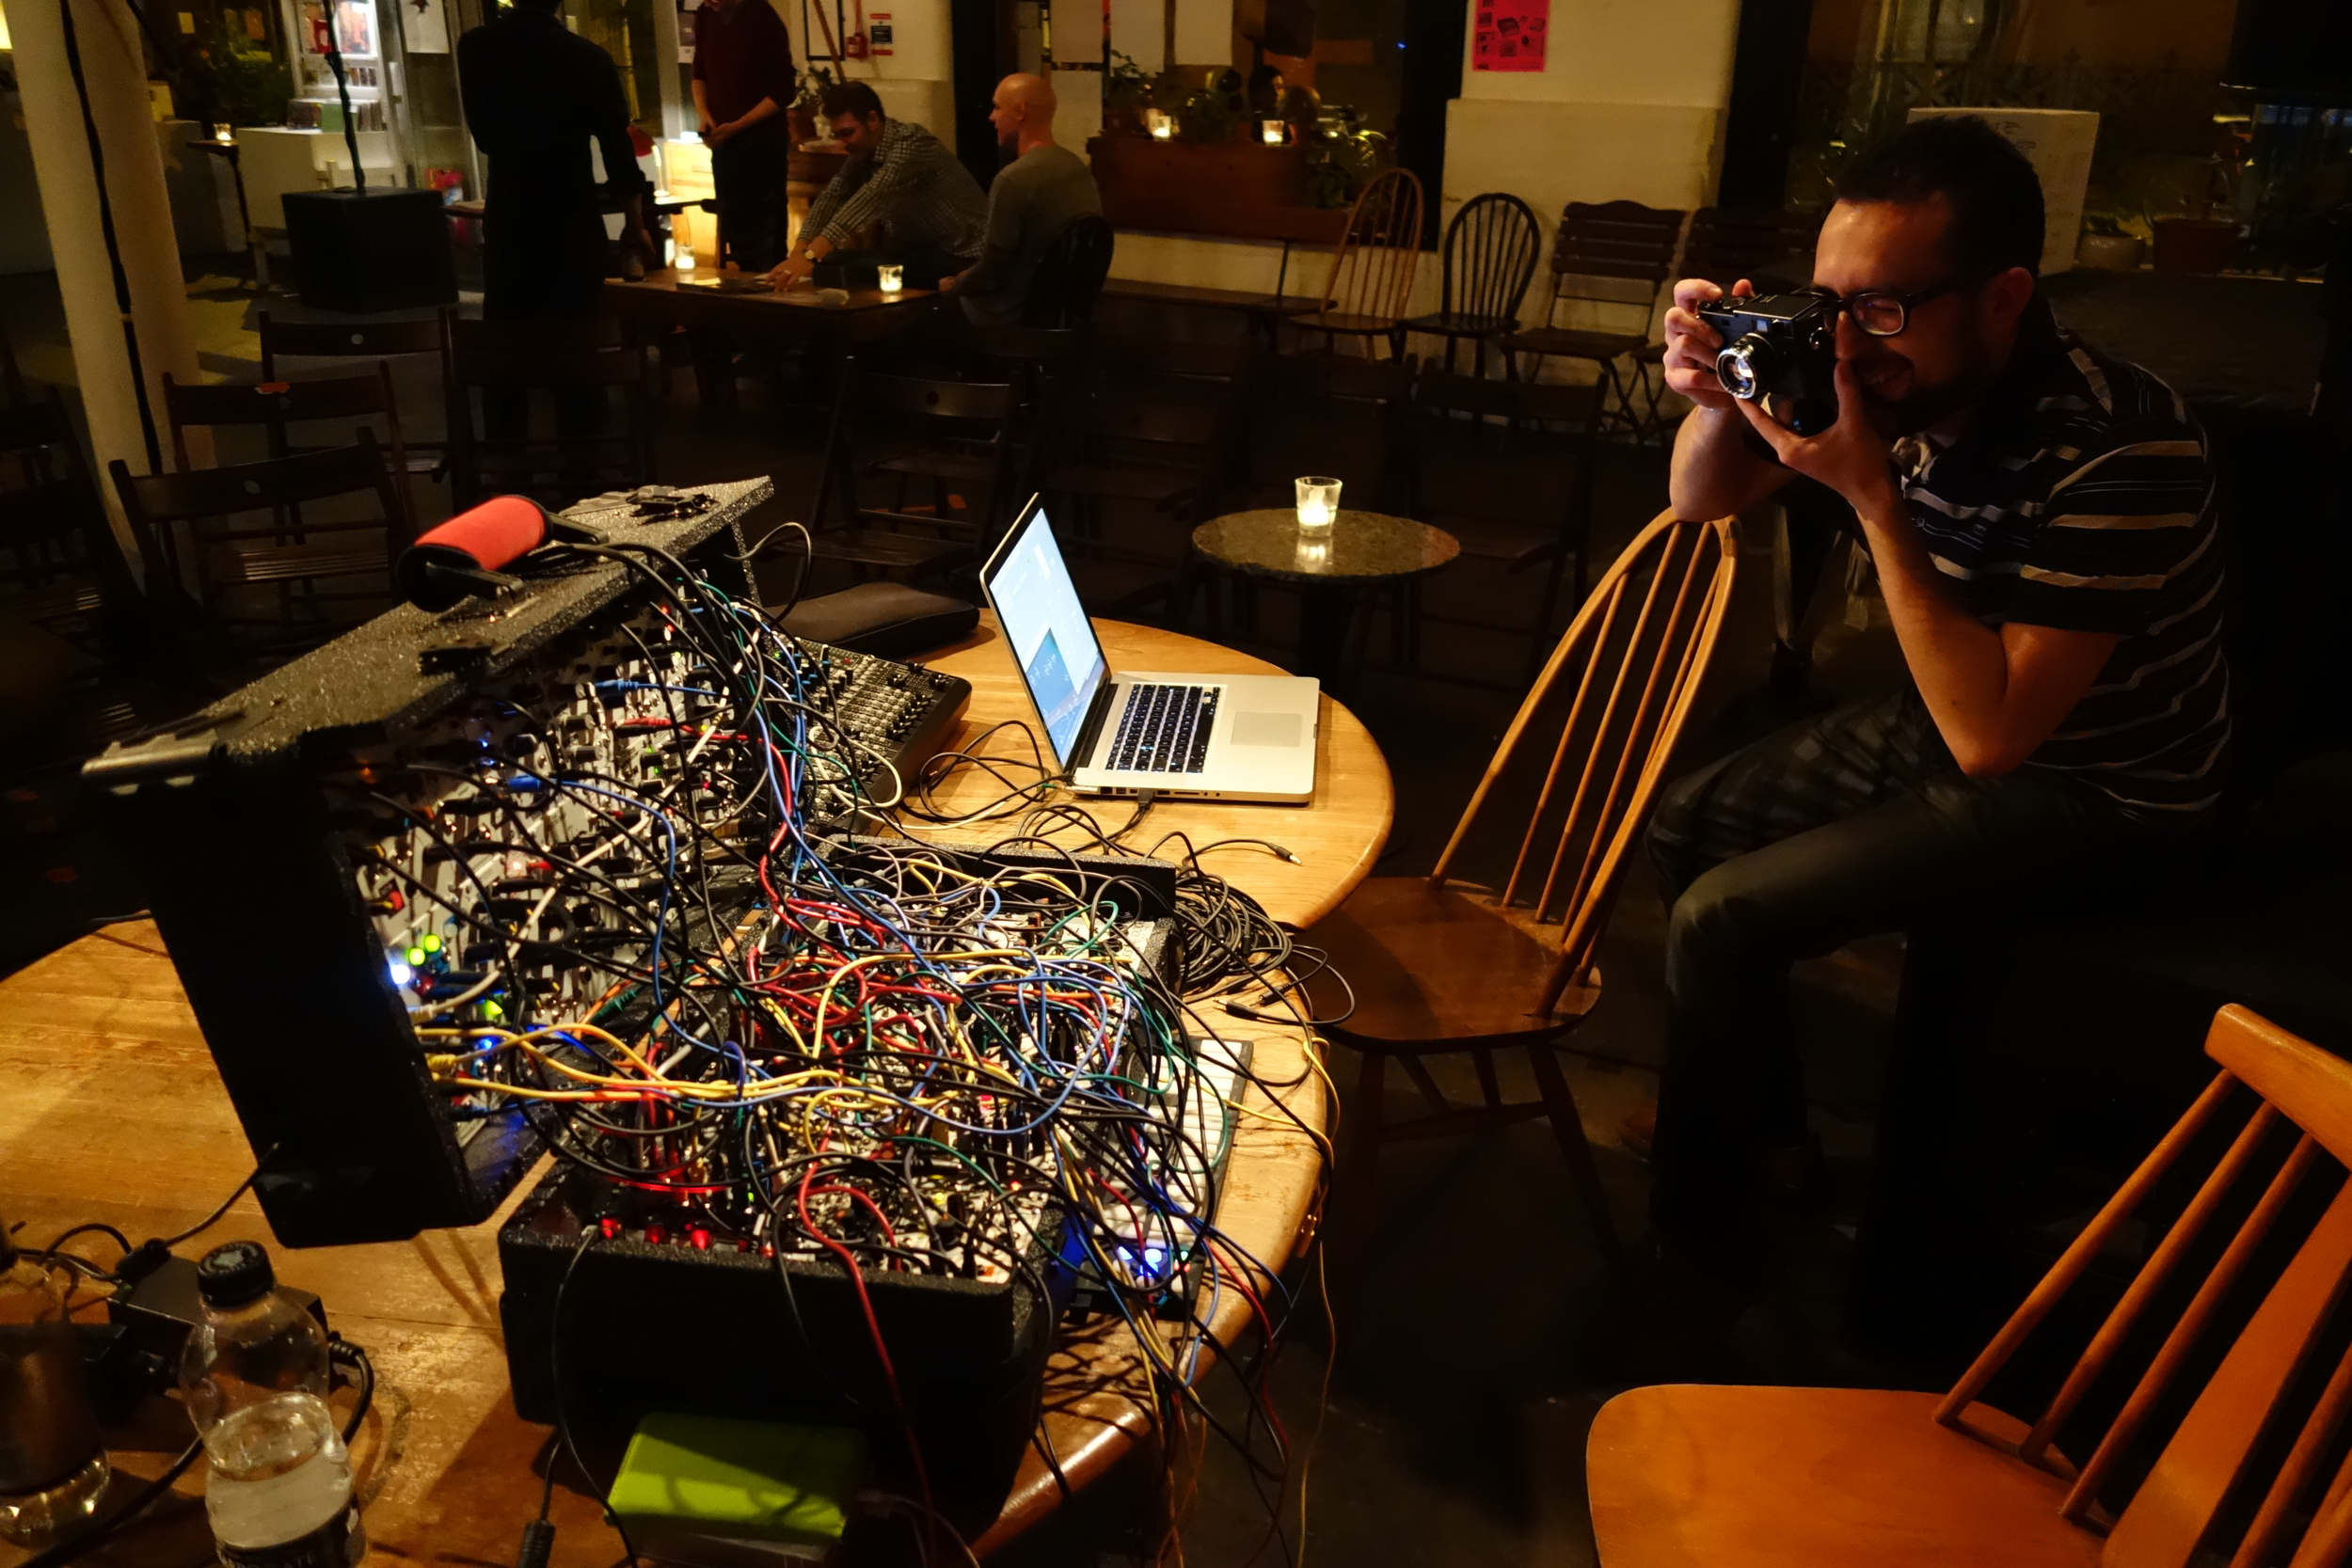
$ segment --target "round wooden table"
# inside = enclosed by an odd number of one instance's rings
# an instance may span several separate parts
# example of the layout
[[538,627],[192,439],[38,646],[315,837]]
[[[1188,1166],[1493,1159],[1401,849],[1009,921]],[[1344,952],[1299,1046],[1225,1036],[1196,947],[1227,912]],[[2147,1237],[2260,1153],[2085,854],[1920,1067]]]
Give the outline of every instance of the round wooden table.
[[[0,1221],[40,1243],[85,1220],[114,1223],[135,1238],[172,1234],[198,1222],[250,1171],[252,1156],[155,927],[145,921],[111,926],[0,980]],[[553,1450],[551,1430],[521,1420],[509,1395],[501,1330],[497,1232],[548,1167],[544,1160],[492,1218],[470,1228],[426,1232],[408,1242],[272,1252],[281,1281],[317,1291],[335,1328],[369,1350],[379,1373],[376,1401],[352,1448],[374,1565],[510,1561]],[[1387,765],[1356,718],[1326,697],[1315,800],[1305,807],[1162,803],[1141,841],[1180,827],[1200,843],[1227,835],[1273,839],[1302,857],[1296,866],[1244,846],[1208,855],[1206,863],[1258,897],[1278,919],[1304,925],[1337,906],[1367,873],[1391,823],[1392,798]],[[1301,1030],[1210,1014],[1220,1035],[1253,1042],[1253,1069],[1290,1115],[1271,1110],[1259,1085],[1246,1090],[1228,1171],[1216,1219],[1234,1249],[1279,1272],[1305,1242],[1323,1171],[1324,1081]],[[1042,1431],[1060,1475],[1034,1442],[999,1519],[975,1546],[984,1554],[1011,1541],[1107,1471],[1152,1434],[1153,1408],[1143,1354],[1123,1323],[1099,1319],[1064,1328],[1048,1362]],[[209,1554],[199,1466],[144,1522],[101,1554],[113,1568],[180,1568]],[[986,621],[974,635],[930,661],[974,681],[964,737],[1000,720],[1036,721],[1000,637]],[[1096,623],[1114,665],[1217,673],[1267,673],[1272,667],[1229,649],[1150,627]],[[609,1568],[623,1552],[597,1502],[563,1464],[554,1498],[554,1568]],[[119,1470],[153,1476],[189,1437],[178,1407],[151,1400],[135,1422],[106,1433]],[[224,1240],[271,1236],[249,1194],[184,1254]],[[1241,1291],[1218,1292],[1210,1324],[1217,1344],[1241,1340],[1251,1312]],[[956,836],[978,844],[1011,831],[996,823]],[[1135,808],[1113,800],[1101,813],[1114,826]],[[90,1256],[110,1260],[111,1248],[89,1238]],[[0,1568],[24,1554],[0,1544]]]
[[[1328,528],[1312,534],[1299,527],[1294,508],[1270,508],[1227,514],[1200,525],[1192,534],[1192,548],[1216,568],[1285,584],[1302,591],[1301,636],[1304,669],[1329,686],[1342,679],[1348,626],[1363,593],[1389,584],[1405,584],[1451,563],[1459,554],[1459,542],[1447,531],[1403,517],[1343,508]],[[1409,611],[1399,605],[1400,620]]]

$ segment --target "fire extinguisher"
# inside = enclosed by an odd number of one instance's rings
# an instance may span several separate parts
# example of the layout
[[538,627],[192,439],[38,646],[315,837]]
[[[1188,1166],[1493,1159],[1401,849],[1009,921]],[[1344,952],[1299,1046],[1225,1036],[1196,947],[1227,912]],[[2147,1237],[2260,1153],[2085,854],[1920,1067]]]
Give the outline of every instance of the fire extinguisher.
[[847,58],[864,60],[870,56],[870,45],[864,18],[862,0],[855,0],[856,27],[846,35],[843,41],[843,52]]

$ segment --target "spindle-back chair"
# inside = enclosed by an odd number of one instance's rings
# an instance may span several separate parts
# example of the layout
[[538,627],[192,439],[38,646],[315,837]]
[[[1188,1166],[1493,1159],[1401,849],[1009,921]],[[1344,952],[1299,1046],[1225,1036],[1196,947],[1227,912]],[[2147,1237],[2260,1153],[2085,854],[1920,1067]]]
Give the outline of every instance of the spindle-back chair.
[[[1572,1097],[1554,1055],[1560,1040],[1588,1016],[1601,990],[1596,953],[1624,870],[1711,662],[1736,578],[1737,552],[1730,518],[1696,523],[1662,515],[1645,529],[1594,588],[1523,702],[1430,875],[1371,879],[1312,934],[1331,955],[1332,973],[1311,987],[1318,1017],[1341,1015],[1348,1001],[1334,974],[1353,989],[1354,1013],[1327,1032],[1361,1054],[1357,1094],[1348,1113],[1336,1217],[1350,1251],[1374,1209],[1378,1146],[1400,1139],[1484,1132],[1525,1119],[1549,1118],[1605,1254],[1621,1264],[1623,1255]],[[1483,1103],[1460,1109],[1448,1100],[1423,1058],[1449,1053],[1470,1055]],[[1430,1114],[1389,1123],[1382,1103],[1387,1065],[1393,1059],[1430,1104]],[[1503,1097],[1495,1056],[1503,1049],[1524,1049],[1538,1098],[1512,1102]],[[1509,856],[1500,887],[1468,880],[1469,862],[1499,847]]]
[[1356,198],[1340,246],[1335,251],[1324,292],[1325,309],[1293,322],[1301,334],[1322,337],[1325,346],[1335,348],[1339,338],[1363,339],[1367,357],[1375,341],[1387,341],[1392,357],[1403,357],[1405,333],[1403,319],[1410,302],[1420,254],[1423,191],[1415,173],[1396,167],[1376,176]]
[[[2100,1564],[2106,1568],[2184,1568],[2191,1562],[2333,1568],[2352,1550],[2352,1458],[2342,1457],[2352,1400],[2352,1350],[2338,1349],[2352,1259],[2352,1182],[2340,1187],[2304,1235],[2279,1227],[2315,1190],[2316,1172],[2352,1160],[2352,1066],[2239,1006],[2217,1015],[2204,1046],[2222,1070],[2070,1246],[1949,1392],[1673,1386],[1630,1390],[1604,1406],[1588,1438],[1587,1475],[1600,1559],[1610,1568],[1759,1564]],[[2126,1246],[2142,1210],[2190,1147],[2222,1141],[2244,1089],[2257,1103],[2139,1266],[2044,1410],[2029,1424],[1980,1402],[2004,1367],[2106,1252]],[[2124,1359],[2140,1363],[2130,1390],[2078,1468],[2058,1452],[2054,1438]],[[2190,1257],[2215,1258],[2151,1356],[2130,1356],[2162,1323],[2151,1307],[2185,1292]],[[2184,1402],[2186,1368],[2213,1368],[2168,1435],[2153,1423]],[[2245,1213],[2216,1257],[2218,1216]],[[2211,1338],[2242,1320],[2225,1347]]]

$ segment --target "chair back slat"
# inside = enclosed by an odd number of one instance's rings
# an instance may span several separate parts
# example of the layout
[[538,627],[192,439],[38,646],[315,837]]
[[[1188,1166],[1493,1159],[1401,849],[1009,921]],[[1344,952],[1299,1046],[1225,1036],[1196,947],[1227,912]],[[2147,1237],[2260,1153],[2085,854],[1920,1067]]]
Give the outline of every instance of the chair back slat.
[[[2282,1544],[2292,1507],[2315,1477],[2321,1460],[2339,1433],[2347,1412],[2352,1412],[2352,1344],[2347,1344],[2329,1380],[2262,1502],[2229,1568],[2253,1568],[2272,1561],[2277,1548]],[[2352,1477],[2352,1463],[2348,1463],[2335,1484],[2342,1485]],[[2314,1517],[2325,1518],[2325,1506]]]
[[[2192,1357],[2213,1366],[2108,1531],[2101,1560],[2110,1568],[2180,1568],[2207,1560],[2247,1568],[2278,1563],[2298,1522],[2308,1520],[2292,1561],[2335,1568],[2352,1545],[2352,1461],[2340,1469],[2315,1509],[2309,1499],[2327,1462],[2340,1451],[2352,1403],[2352,1353],[2338,1346],[2343,1314],[2352,1304],[2352,1182],[2343,1182],[2226,1345],[2200,1348],[2233,1293],[2245,1296],[2253,1259],[2283,1250],[2276,1234],[2323,1154],[2341,1166],[2352,1143],[2352,1065],[2234,1006],[2217,1014],[2205,1048],[2222,1070],[2074,1242],[1935,1411],[1938,1421],[1963,1428],[1965,1410],[2152,1194],[2190,1144],[2209,1137],[2220,1106],[2243,1086],[2258,1101],[2015,1451],[2020,1460],[2057,1469],[2074,1482],[2059,1511],[2083,1523]],[[2232,1204],[2288,1126],[2300,1132],[2163,1340],[2077,1476],[2057,1464],[2050,1447],[2129,1339],[2137,1343],[2152,1303],[2178,1294],[2166,1287],[2212,1218]]]
[[1493,191],[1467,201],[1449,222],[1444,239],[1441,309],[1444,312],[1516,321],[1539,259],[1543,235],[1533,212],[1519,197]]
[[2029,1464],[2039,1464],[2061,1426],[2116,1354],[2148,1304],[2253,1161],[2279,1119],[2276,1109],[2265,1102],[2249,1120],[2128,1286],[2062,1384],[2060,1388],[2018,1447],[2018,1457]]
[[1357,197],[1340,245],[1333,257],[1324,294],[1327,314],[1397,319],[1406,313],[1419,260],[1422,228],[1422,190],[1416,174],[1394,167],[1375,177]]
[[403,321],[355,323],[301,323],[278,320],[267,310],[259,312],[258,326],[263,381],[275,380],[278,357],[342,359],[372,359],[390,356],[442,353],[443,327],[440,315]]
[[[1506,907],[1530,902],[1538,923],[1562,926],[1561,956],[1541,1006],[1546,1012],[1585,973],[1621,877],[1627,850],[1638,835],[1691,712],[1723,624],[1738,567],[1730,519],[1695,523],[1665,515],[1652,522],[1615,562],[1576,615],[1515,719],[1431,877],[1441,885],[1539,720],[1575,682],[1535,801],[1517,840],[1513,865],[1499,898]],[[1527,900],[1537,865],[1545,867],[1539,892]]]
[[2090,1457],[2085,1462],[2060,1510],[2062,1516],[2078,1522],[2086,1517],[2112,1472],[2201,1340],[2202,1335],[2322,1152],[2316,1142],[2306,1133],[2296,1145],[2161,1346]]
[[1716,208],[1703,208],[1694,214],[1680,270],[1683,277],[1704,278],[1726,289],[1741,277],[1759,279],[1758,292],[1768,292],[1778,283],[1801,283],[1810,275],[1813,251],[1820,225],[1820,216],[1774,209]]

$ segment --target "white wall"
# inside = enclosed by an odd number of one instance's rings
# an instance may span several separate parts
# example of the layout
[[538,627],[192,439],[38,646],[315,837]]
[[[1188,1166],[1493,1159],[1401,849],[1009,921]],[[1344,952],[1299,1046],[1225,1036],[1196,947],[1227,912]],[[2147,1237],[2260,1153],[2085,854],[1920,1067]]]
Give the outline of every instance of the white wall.
[[[872,84],[889,116],[922,124],[952,150],[956,144],[952,74],[951,0],[881,0],[865,8],[869,18],[877,8],[890,15],[895,34],[892,55],[847,62],[846,76]],[[800,0],[771,0],[792,34],[796,61],[805,65],[809,58],[808,40],[802,38]],[[818,52],[827,53],[823,29],[811,26]]]
[[1539,72],[1478,71],[1470,68],[1476,8],[1466,23],[1463,99],[1490,101],[1658,104],[1721,104],[1727,99],[1739,0],[1554,0],[1545,70]]

